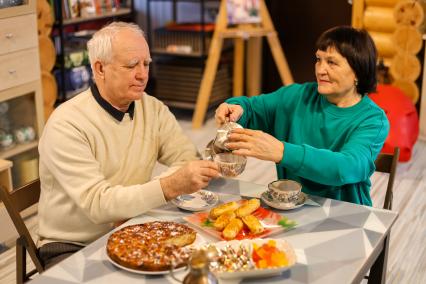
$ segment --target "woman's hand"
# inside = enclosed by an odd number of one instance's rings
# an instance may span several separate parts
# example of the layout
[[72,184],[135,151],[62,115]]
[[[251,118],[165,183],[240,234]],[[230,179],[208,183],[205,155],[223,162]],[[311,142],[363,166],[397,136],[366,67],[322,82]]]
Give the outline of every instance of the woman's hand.
[[278,140],[274,137],[268,134],[258,130],[242,129],[233,129],[228,139],[228,143],[225,144],[228,149],[232,150],[232,153],[237,155],[253,157],[263,160],[272,161],[278,163],[282,160],[284,152],[284,144]]
[[226,122],[228,121],[231,122],[235,122],[239,120],[243,113],[243,109],[240,105],[236,105],[224,103],[221,103],[215,112],[215,120],[217,125],[220,126]]

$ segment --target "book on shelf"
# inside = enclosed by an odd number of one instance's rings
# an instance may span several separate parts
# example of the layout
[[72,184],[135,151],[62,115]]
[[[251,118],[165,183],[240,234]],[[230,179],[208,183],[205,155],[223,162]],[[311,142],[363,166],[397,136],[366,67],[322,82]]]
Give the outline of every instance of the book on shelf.
[[[114,12],[118,11],[121,7],[129,7],[129,2],[132,0],[58,0],[62,2],[62,10],[55,13],[62,13],[62,19],[72,19],[81,17],[84,18],[90,17],[98,15],[102,15],[106,13]],[[55,0],[48,0],[53,8],[51,9],[55,9]]]
[[69,5],[68,2],[69,4],[68,0],[61,0],[62,2],[62,15],[63,19],[69,19],[71,16]]
[[120,7],[120,2],[115,0],[93,0],[98,3],[96,3],[97,9],[96,8],[97,14],[101,15],[108,12],[113,12],[117,11]]
[[80,17],[80,12],[79,1],[77,0],[68,0],[70,15],[69,13],[70,18],[76,18]]
[[79,6],[80,12],[80,16],[83,17],[88,17],[95,16],[96,14],[96,9],[95,0],[80,0],[80,4]]

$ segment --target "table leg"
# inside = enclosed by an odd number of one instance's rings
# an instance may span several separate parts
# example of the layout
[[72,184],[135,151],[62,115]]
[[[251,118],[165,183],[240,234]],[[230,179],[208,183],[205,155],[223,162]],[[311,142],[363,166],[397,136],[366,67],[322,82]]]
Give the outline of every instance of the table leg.
[[388,253],[389,247],[390,231],[389,234],[385,237],[382,250],[381,252],[372,266],[370,270],[370,273],[368,279],[368,283],[370,284],[372,283],[377,284],[375,283],[385,284],[386,282],[386,275],[387,267]]

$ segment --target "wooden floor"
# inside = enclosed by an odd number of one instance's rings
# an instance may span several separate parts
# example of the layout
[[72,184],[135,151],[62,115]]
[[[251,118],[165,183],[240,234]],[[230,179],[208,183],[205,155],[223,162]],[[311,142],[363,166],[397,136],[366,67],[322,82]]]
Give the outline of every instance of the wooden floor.
[[[426,142],[418,142],[414,148],[413,157],[409,163],[399,163],[394,189],[394,210],[399,212],[399,217],[392,230],[388,266],[387,283],[426,283],[426,219],[425,215],[426,209]],[[203,128],[196,130],[191,130],[191,113],[180,112],[176,114],[182,127],[187,135],[191,138],[200,150],[214,137],[216,128],[213,120],[209,119]],[[266,184],[276,179],[275,167],[273,163],[249,159],[244,173],[237,178],[261,184]],[[0,255],[0,284],[10,284],[15,283],[15,252],[13,247]],[[372,196],[375,207],[382,207],[387,183],[387,175],[377,173],[372,176]],[[29,226],[33,232],[36,227],[36,217],[29,218]],[[164,167],[157,166],[155,173],[160,172]]]

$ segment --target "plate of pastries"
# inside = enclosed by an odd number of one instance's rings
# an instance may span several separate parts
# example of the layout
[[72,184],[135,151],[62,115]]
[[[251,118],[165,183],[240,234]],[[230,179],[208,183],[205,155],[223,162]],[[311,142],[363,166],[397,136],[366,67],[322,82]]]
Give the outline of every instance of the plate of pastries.
[[169,273],[171,267],[179,269],[185,267],[194,249],[193,247],[205,242],[195,230],[184,224],[168,221],[155,221],[141,224],[127,226],[114,232],[109,236],[106,247],[106,252],[108,260],[115,266],[128,271],[143,274],[148,274],[153,275]]
[[260,199],[253,198],[249,200],[242,200],[225,203],[212,208],[209,212],[198,212],[183,218],[190,224],[221,240],[235,240],[262,238],[294,227],[296,223],[274,212],[260,206]]

